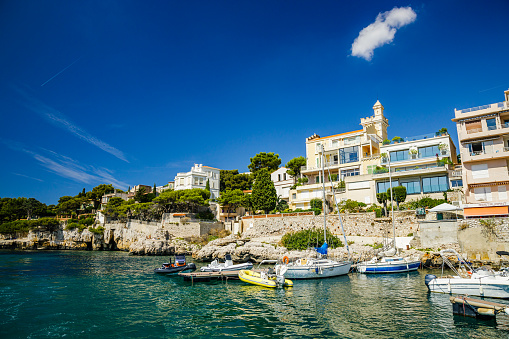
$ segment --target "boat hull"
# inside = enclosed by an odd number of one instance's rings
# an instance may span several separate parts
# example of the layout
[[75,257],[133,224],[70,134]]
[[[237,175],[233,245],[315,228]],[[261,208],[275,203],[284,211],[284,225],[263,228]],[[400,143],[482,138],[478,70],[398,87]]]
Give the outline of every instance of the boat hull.
[[352,263],[350,262],[337,262],[335,263],[309,266],[305,265],[288,265],[288,269],[285,274],[284,274],[286,278],[293,279],[315,279],[333,277],[344,275],[348,274],[350,270]]
[[163,274],[174,274],[182,272],[192,272],[196,270],[196,266],[193,262],[184,266],[170,267],[162,268],[158,268],[154,269],[155,274],[156,273]]
[[505,279],[487,278],[478,279],[456,278],[435,278],[428,283],[428,287],[431,292],[450,294],[462,294],[472,296],[495,298],[509,299],[509,281]]
[[[240,280],[244,282],[252,284],[269,288],[277,288],[276,278],[262,278],[260,273],[247,270],[240,270],[238,275]],[[285,279],[283,287],[293,287],[293,283],[290,279]]]
[[357,271],[361,273],[372,274],[398,273],[402,273],[406,272],[415,271],[420,267],[420,261],[413,261],[409,262],[400,263],[402,262],[393,263],[389,262],[383,263],[361,263],[357,264]]
[[250,263],[242,263],[244,264],[239,264],[228,266],[223,265],[225,264],[220,264],[216,266],[210,266],[210,265],[200,268],[201,272],[215,272],[228,271],[232,271],[249,270],[253,268],[253,265]]

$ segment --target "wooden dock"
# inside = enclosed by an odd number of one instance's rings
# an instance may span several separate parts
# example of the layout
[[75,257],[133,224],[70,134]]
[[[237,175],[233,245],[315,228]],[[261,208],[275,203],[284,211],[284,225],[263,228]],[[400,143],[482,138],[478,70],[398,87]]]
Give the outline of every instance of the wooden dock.
[[235,271],[231,271],[209,272],[202,272],[178,273],[178,277],[179,276],[183,277],[185,281],[198,282],[217,280],[239,279],[238,276],[239,271],[237,270]]
[[453,296],[449,298],[453,306],[453,313],[455,314],[472,317],[494,317],[500,313],[505,314],[509,314],[509,305],[497,303],[492,302],[479,299],[476,299],[464,296],[459,296],[455,297]]

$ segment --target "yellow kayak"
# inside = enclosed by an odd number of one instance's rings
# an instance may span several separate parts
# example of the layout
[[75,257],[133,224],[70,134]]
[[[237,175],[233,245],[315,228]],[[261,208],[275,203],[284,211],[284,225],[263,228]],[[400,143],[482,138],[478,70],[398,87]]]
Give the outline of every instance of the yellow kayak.
[[[271,288],[275,288],[278,286],[277,277],[274,275],[269,275],[264,272],[255,272],[251,270],[240,270],[238,274],[240,280],[249,283],[265,287]],[[284,280],[283,287],[293,287],[293,281],[286,279],[282,276],[281,276]]]

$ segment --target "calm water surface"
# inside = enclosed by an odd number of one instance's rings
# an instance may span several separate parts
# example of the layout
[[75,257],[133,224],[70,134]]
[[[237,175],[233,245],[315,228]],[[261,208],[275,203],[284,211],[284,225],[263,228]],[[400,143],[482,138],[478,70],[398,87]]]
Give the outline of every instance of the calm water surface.
[[371,276],[352,274],[342,277],[308,281],[296,281],[294,289],[274,290],[246,284],[240,281],[198,283],[193,286],[176,276],[162,276],[153,274],[152,269],[160,266],[165,257],[135,257],[119,252],[72,252],[68,251],[28,252],[0,251],[0,338],[40,338],[73,337],[130,338],[270,337],[409,338],[509,338],[509,316],[498,316],[496,321],[484,321],[454,316],[448,295],[429,294],[424,284],[424,275],[430,271],[406,274]]

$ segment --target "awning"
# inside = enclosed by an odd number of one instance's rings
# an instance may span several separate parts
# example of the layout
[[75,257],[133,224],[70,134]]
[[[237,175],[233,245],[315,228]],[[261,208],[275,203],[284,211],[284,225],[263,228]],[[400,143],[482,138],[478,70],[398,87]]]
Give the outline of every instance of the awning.
[[482,207],[464,208],[464,217],[481,216],[487,216],[508,215],[509,213],[509,207],[507,206],[492,206],[488,207]]
[[461,208],[447,203],[443,203],[443,204],[437,206],[429,210],[429,212],[441,212],[454,211],[461,210]]

